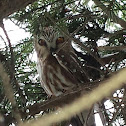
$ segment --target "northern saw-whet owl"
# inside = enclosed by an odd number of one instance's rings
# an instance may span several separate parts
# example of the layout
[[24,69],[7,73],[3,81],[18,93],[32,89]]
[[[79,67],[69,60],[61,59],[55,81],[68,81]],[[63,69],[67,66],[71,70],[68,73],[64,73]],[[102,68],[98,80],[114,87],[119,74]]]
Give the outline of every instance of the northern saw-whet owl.
[[83,83],[88,81],[86,77],[86,75],[78,58],[75,54],[72,48],[70,40],[65,36],[59,32],[54,29],[54,28],[50,26],[51,27],[44,27],[41,32],[41,33],[36,36],[35,39],[35,49],[37,53],[37,57],[38,63],[37,62],[39,77],[40,75],[40,79],[42,86],[46,92],[49,96],[53,95],[54,96],[58,96],[64,92],[69,90],[80,85],[77,85],[82,82]]
[[[88,82],[88,80],[86,76],[86,72],[84,70],[82,65],[80,61],[74,52],[73,48],[71,44],[71,40],[62,33],[50,26],[51,27],[44,27],[39,34],[35,36],[35,51],[36,49],[38,64],[37,62],[38,71],[40,79],[42,86],[48,95],[49,96],[58,96],[69,90],[76,88],[82,83]],[[79,126],[83,126],[81,125],[76,125]]]

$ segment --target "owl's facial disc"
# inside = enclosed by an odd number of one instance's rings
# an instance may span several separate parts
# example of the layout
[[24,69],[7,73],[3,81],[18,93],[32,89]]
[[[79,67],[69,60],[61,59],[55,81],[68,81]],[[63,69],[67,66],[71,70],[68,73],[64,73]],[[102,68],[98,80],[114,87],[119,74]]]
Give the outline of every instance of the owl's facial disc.
[[58,38],[50,40],[45,40],[47,39],[42,38],[38,40],[38,43],[41,48],[44,48],[48,50],[49,52],[54,54],[57,50],[59,48],[60,48],[61,45],[65,42],[64,37],[58,37]]

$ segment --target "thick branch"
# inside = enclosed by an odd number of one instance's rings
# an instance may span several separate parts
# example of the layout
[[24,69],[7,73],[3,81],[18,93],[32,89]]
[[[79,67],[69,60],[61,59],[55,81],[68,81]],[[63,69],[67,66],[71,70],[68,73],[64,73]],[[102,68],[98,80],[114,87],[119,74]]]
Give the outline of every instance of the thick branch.
[[37,0],[1,0],[0,3],[0,23],[3,19],[4,18],[5,18],[11,14],[21,9],[22,8],[26,7],[27,5],[32,3]]
[[90,108],[91,106],[92,105],[97,102],[101,100],[106,97],[110,96],[111,93],[116,90],[122,87],[126,81],[126,76],[125,78],[126,72],[126,68],[123,69],[111,78],[107,80],[94,90],[92,92],[85,95],[84,95],[75,101],[71,104],[61,109],[63,110],[61,111],[60,112],[56,114],[56,112],[46,115],[43,117],[35,121],[32,121],[28,123],[24,123],[24,124],[20,126],[37,126],[42,124],[44,126],[48,126],[54,123],[63,121],[64,120],[69,118],[78,113],[79,113],[85,109],[85,110]]
[[[93,83],[84,84],[83,86],[65,93],[62,95],[58,97],[54,97],[50,99],[47,101],[39,103],[37,103],[31,106],[27,106],[29,107],[25,108],[25,112],[28,108],[29,112],[28,115],[34,115],[40,112],[40,111],[44,111],[48,109],[54,108],[58,106],[59,108],[59,106],[63,106],[72,102],[82,94],[86,94],[99,85],[99,82],[91,82]],[[21,113],[24,114],[21,116],[25,117],[23,116],[26,115],[25,113]],[[87,85],[89,86],[84,86]]]
[[5,71],[4,67],[3,66],[1,62],[0,65],[0,76],[3,82],[3,85],[6,96],[11,103],[13,108],[14,114],[15,112],[14,116],[17,122],[20,122],[21,121],[21,117],[17,107],[15,98],[14,97],[14,93],[13,88],[12,88],[10,83],[10,79],[8,75]]

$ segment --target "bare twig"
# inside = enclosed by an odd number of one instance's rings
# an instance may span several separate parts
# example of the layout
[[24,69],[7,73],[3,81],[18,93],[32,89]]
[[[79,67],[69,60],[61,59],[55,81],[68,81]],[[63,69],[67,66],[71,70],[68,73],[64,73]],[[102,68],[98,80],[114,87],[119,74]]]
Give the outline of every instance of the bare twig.
[[[103,61],[107,64],[111,64],[113,62],[117,62],[115,63],[122,61],[120,60],[126,59],[125,53],[114,53],[116,54],[109,55],[105,57],[102,58]],[[109,66],[108,65],[108,67],[109,67]]]
[[106,34],[102,37],[108,38],[112,38],[111,37],[119,35],[119,34],[123,34],[124,33],[125,35],[125,29],[121,29],[123,30],[116,31],[113,33]]
[[99,50],[107,50],[114,51],[112,50],[119,51],[125,51],[126,50],[126,46],[112,46],[114,47],[108,46],[100,46],[96,48]]
[[[119,111],[123,107],[121,106],[124,102],[125,99],[124,99],[124,96],[121,102],[119,103],[119,105],[118,105],[119,107],[116,109],[116,112],[113,114],[113,118],[109,122],[108,126],[111,126],[112,123],[116,118],[119,112]],[[125,92],[124,92],[125,93]],[[125,95],[125,94],[124,95]]]
[[5,126],[5,125],[4,122],[5,124],[5,119],[4,118],[1,114],[0,112],[0,126]]

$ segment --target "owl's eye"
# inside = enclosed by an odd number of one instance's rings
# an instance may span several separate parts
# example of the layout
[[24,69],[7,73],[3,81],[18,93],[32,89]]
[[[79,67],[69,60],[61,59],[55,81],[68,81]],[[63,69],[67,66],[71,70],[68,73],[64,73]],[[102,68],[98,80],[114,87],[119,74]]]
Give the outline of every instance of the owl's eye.
[[45,40],[41,39],[39,39],[38,44],[41,46],[45,46],[46,44]]
[[64,41],[64,37],[60,37],[58,38],[57,38],[56,42],[57,44],[65,42]]

